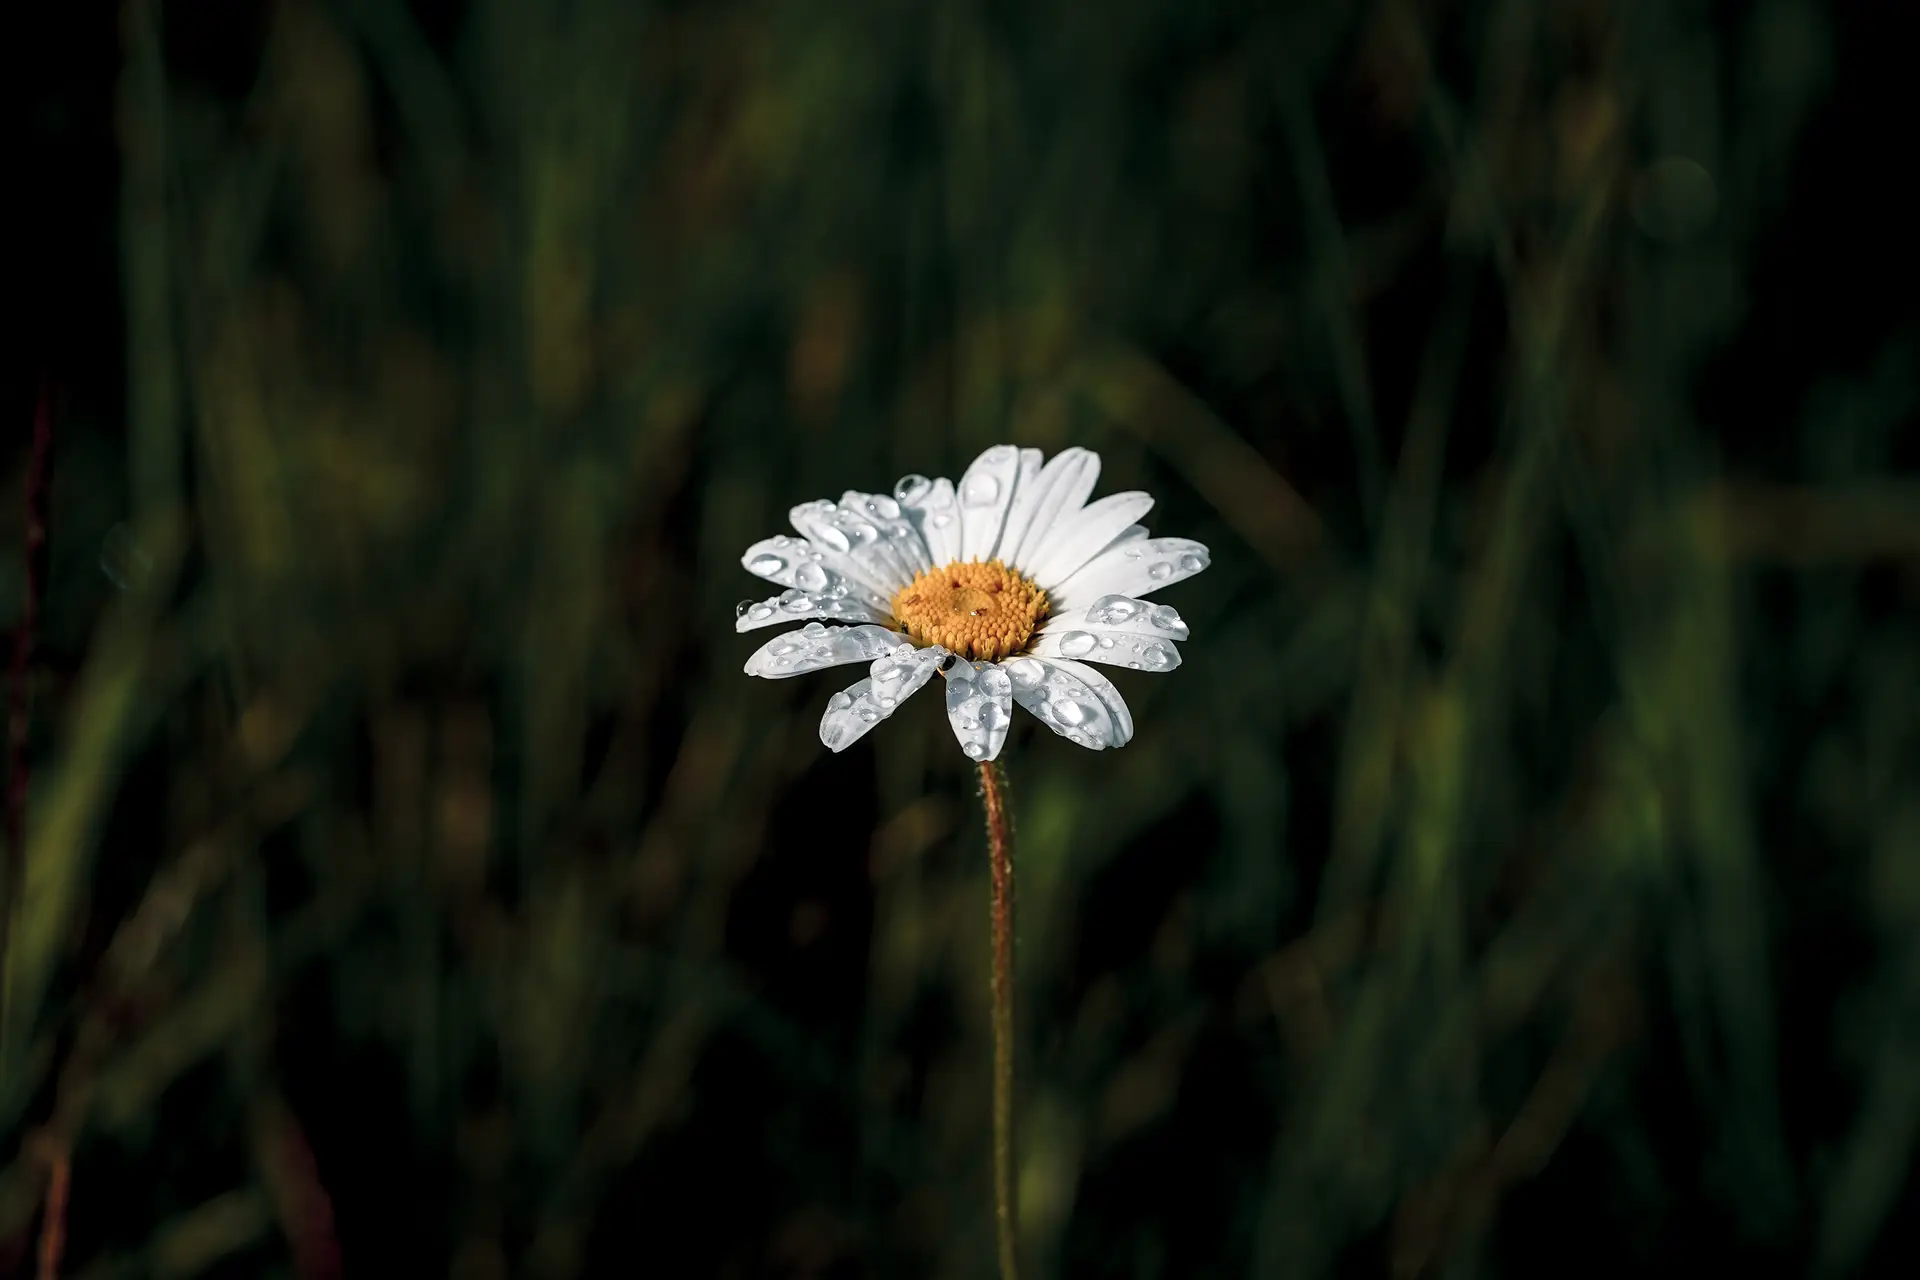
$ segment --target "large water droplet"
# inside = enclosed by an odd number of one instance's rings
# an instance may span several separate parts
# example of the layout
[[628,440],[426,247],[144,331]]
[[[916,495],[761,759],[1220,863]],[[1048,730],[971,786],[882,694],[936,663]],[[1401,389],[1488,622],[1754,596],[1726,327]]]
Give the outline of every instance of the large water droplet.
[[853,698],[842,690],[833,694],[828,700],[827,707],[830,712],[842,712],[853,706]]
[[1204,555],[1197,553],[1182,554],[1178,561],[1180,569],[1185,573],[1192,574],[1204,570],[1208,564],[1208,560]]
[[869,514],[884,521],[890,521],[898,519],[900,515],[900,507],[897,501],[884,495],[870,495],[863,504]]
[[1158,605],[1151,610],[1150,619],[1153,625],[1162,630],[1185,634],[1186,626],[1180,614],[1172,606]]
[[870,523],[862,520],[858,520],[847,523],[843,528],[845,533],[855,545],[870,543],[877,540],[879,536],[878,529]]
[[786,561],[779,556],[764,554],[753,559],[748,565],[749,570],[757,575],[770,578],[782,572],[786,566]]
[[985,743],[977,738],[964,743],[963,750],[968,757],[977,761],[985,757],[988,749]]
[[750,622],[760,622],[773,616],[776,610],[773,604],[763,601],[753,606],[748,615]]
[[797,586],[809,591],[816,591],[825,588],[829,581],[828,574],[818,564],[808,563],[798,567],[794,575]]
[[925,476],[917,473],[909,473],[898,480],[893,489],[894,496],[899,502],[909,505],[918,505],[932,486],[932,482]]
[[879,712],[872,706],[864,702],[856,708],[855,713],[860,720],[869,723],[877,721],[880,717]]
[[967,479],[962,490],[961,501],[966,506],[978,508],[992,505],[999,498],[1000,486],[998,479],[991,475],[977,474]]
[[756,601],[749,599],[739,601],[736,605],[736,619],[743,617],[756,603]]
[[845,532],[831,525],[817,527],[813,533],[814,538],[824,545],[838,552],[844,553],[850,551],[852,544]]
[[1141,661],[1148,670],[1164,670],[1171,666],[1173,661],[1172,652],[1163,644],[1155,641],[1146,647],[1141,656]]
[[1054,715],[1060,722],[1070,726],[1077,726],[1083,723],[1091,716],[1092,712],[1085,704],[1071,697],[1055,698],[1051,703]]
[[1005,670],[1013,682],[1024,688],[1030,688],[1040,685],[1044,679],[1046,672],[1045,666],[1033,658],[1018,658],[1006,664]]
[[1143,607],[1143,603],[1122,595],[1112,594],[1098,598],[1087,612],[1086,621],[1097,624],[1112,625],[1126,622],[1138,614]]
[[781,594],[779,602],[781,608],[792,613],[805,613],[814,607],[815,601],[809,594],[796,588],[790,588]]
[[1058,642],[1059,653],[1070,658],[1082,657],[1092,652],[1097,645],[1097,638],[1089,633],[1081,631],[1070,631],[1062,636]]
[[984,731],[990,731],[1001,722],[1002,713],[1000,707],[995,702],[986,702],[979,709],[977,718],[980,729]]
[[1150,578],[1157,580],[1163,580],[1169,577],[1172,571],[1171,565],[1164,561],[1152,564],[1148,570]]
[[998,667],[991,667],[981,673],[979,684],[984,691],[997,698],[1004,697],[1010,693],[1012,682],[1007,672]]

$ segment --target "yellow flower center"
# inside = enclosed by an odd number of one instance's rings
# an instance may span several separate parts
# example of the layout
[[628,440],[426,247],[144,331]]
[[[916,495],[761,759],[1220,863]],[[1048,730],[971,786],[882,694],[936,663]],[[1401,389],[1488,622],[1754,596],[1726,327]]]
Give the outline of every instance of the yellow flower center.
[[997,660],[1022,650],[1050,608],[1044,591],[997,559],[984,562],[957,562],[922,573],[893,598],[893,615],[911,637],[922,644],[938,644],[962,656],[977,660]]

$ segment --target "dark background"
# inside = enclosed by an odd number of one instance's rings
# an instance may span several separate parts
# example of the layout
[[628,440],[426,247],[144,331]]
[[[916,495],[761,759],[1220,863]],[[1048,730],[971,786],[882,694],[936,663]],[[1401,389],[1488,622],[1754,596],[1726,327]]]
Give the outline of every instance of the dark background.
[[[70,1168],[65,1276],[977,1276],[990,1274],[986,870],[973,779],[935,705],[914,705],[838,758],[815,738],[824,699],[858,673],[751,682],[731,605],[762,591],[737,560],[803,499],[948,473],[995,441],[1101,451],[1104,490],[1150,488],[1155,532],[1207,541],[1215,567],[1167,594],[1194,628],[1178,673],[1117,676],[1140,729],[1124,752],[1086,754],[1019,717],[1005,753],[1019,838],[1019,1193],[1030,1276],[1611,1276],[1661,1263],[1774,1275],[1894,1275],[1920,1242],[1920,374],[1910,25],[1877,3],[1426,2],[618,0],[136,0],[35,6],[9,30],[14,147],[0,625],[20,637],[29,508],[45,514],[33,653],[13,696],[30,710],[0,1044],[0,1271],[31,1275],[54,1165]],[[52,482],[29,496],[34,406],[45,388]]]

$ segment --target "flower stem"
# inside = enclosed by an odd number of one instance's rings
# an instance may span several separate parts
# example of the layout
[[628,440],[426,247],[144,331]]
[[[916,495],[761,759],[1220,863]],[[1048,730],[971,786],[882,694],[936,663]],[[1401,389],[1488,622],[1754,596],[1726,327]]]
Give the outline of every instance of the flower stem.
[[999,1272],[1002,1280],[1017,1280],[1015,1192],[1013,1182],[1012,1088],[1013,1084],[1013,875],[1011,823],[1006,808],[1002,780],[994,763],[986,760],[979,764],[989,843],[992,892],[992,1030],[994,1046],[993,1079],[993,1157]]

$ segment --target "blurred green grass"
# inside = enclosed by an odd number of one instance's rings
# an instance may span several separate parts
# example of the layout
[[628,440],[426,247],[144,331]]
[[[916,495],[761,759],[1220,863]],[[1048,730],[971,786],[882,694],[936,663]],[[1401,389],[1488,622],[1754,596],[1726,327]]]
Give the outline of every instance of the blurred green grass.
[[75,56],[115,68],[97,144],[117,164],[117,223],[81,243],[119,263],[118,288],[48,361],[66,380],[32,741],[31,835],[6,972],[0,1234],[24,1267],[52,1149],[73,1156],[70,1275],[322,1275],[333,1236],[347,1275],[979,1275],[989,1270],[985,865],[969,770],[933,709],[910,710],[840,758],[814,736],[833,679],[749,682],[728,606],[754,589],[737,556],[803,499],[957,468],[994,441],[1100,450],[1104,487],[1155,491],[1154,529],[1206,540],[1215,568],[1173,595],[1196,635],[1174,677],[1120,681],[1141,730],[1123,753],[1093,756],[1021,727],[1006,750],[1020,841],[1021,1204],[1032,1275],[1575,1275],[1705,1259],[1763,1274],[1884,1274],[1913,1238],[1920,898],[1917,368],[1920,334],[1897,292],[1842,310],[1833,276],[1913,264],[1904,215],[1840,157],[1889,34],[1804,0],[1719,9],[1610,3],[953,5],[304,0],[245,10],[133,0]]

